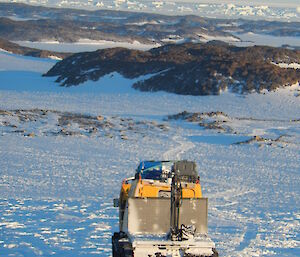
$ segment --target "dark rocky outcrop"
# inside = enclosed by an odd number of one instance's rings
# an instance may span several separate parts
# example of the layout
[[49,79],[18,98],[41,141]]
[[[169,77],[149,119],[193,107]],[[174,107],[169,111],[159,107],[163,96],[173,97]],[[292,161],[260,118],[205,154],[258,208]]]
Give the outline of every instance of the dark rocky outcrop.
[[187,95],[200,95],[217,94],[221,91],[228,89],[240,93],[267,90],[273,90],[279,87],[296,83],[300,80],[300,70],[281,68],[271,62],[277,63],[281,62],[290,63],[295,62],[300,64],[300,51],[286,49],[261,46],[242,48],[216,42],[205,44],[195,44],[189,43],[178,45],[168,45],[146,51],[131,50],[122,48],[115,48],[75,54],[56,64],[45,76],[58,76],[57,82],[64,86],[78,85],[88,80],[96,81],[103,76],[116,71],[127,78],[136,78],[143,75],[152,74],[149,78],[136,82],[133,87],[142,91],[164,91]]

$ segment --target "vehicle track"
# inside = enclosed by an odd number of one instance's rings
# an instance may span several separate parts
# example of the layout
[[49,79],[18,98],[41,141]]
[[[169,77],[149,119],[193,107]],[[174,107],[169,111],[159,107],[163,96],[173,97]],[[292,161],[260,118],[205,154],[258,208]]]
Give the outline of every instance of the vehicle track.
[[195,146],[191,141],[187,141],[186,138],[183,137],[178,135],[176,135],[172,137],[172,140],[178,145],[175,147],[173,147],[166,151],[163,155],[163,159],[168,160],[174,159],[175,160],[179,160],[182,154],[195,147]]

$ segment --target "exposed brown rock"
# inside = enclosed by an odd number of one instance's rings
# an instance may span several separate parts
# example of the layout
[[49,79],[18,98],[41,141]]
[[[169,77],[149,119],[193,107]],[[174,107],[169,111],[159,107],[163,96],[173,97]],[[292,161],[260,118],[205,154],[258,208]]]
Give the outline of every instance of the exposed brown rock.
[[187,95],[199,95],[218,94],[223,90],[230,90],[238,93],[259,92],[264,89],[270,90],[300,82],[300,70],[280,68],[270,62],[300,62],[300,51],[287,49],[262,46],[247,47],[243,48],[215,42],[206,44],[196,44],[188,43],[180,45],[168,45],[146,51],[131,50],[122,48],[116,48],[76,54],[56,64],[45,76],[58,76],[57,82],[64,86],[78,85],[88,80],[96,81],[103,76],[116,71],[127,78],[136,78],[142,75],[153,74],[150,78],[139,81],[133,85],[134,88],[143,91],[164,91]]

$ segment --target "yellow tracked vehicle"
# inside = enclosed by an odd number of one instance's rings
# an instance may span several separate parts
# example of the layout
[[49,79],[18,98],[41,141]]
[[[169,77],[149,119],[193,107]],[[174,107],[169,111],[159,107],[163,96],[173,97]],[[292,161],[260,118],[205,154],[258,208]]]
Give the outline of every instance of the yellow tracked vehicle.
[[207,236],[207,198],[202,197],[202,192],[200,183],[200,179],[196,170],[196,163],[188,161],[142,161],[138,167],[134,177],[125,179],[122,183],[119,199],[114,199],[114,206],[119,208],[119,232],[114,233],[112,240],[112,245],[113,257],[138,257],[197,256],[210,256],[217,257],[218,254],[215,249],[215,243]]

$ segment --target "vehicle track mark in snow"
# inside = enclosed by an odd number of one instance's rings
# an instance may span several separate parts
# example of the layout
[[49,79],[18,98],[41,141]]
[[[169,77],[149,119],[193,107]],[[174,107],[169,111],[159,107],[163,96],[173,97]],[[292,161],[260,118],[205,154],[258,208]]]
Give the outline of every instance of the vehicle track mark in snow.
[[243,256],[244,253],[250,245],[251,241],[255,239],[257,235],[258,229],[256,225],[252,223],[248,224],[247,223],[247,227],[245,227],[245,232],[243,235],[243,239],[240,244],[236,249],[237,253],[236,252],[237,256]]
[[188,141],[184,138],[180,136],[176,135],[172,137],[173,142],[174,140],[178,145],[178,146],[170,148],[170,149],[166,151],[163,155],[163,159],[165,160],[169,160],[173,159],[175,160],[179,160],[182,154],[193,148],[194,148],[195,145],[190,141]]

